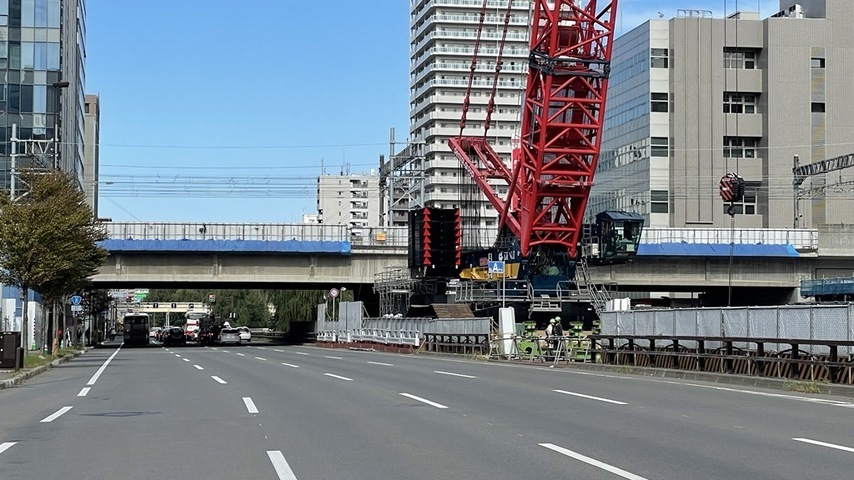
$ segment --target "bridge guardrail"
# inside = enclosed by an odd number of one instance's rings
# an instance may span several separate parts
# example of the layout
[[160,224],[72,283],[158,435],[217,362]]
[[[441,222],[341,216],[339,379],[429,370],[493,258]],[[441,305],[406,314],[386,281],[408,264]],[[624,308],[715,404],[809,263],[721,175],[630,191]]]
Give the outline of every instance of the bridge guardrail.
[[[598,359],[607,364],[676,369],[785,378],[790,379],[854,384],[854,355],[839,355],[839,349],[854,346],[854,340],[832,340],[736,337],[674,336],[650,335],[605,335],[590,335],[596,343],[592,351],[594,361]],[[827,347],[828,354],[813,354],[800,348],[807,345]],[[766,349],[767,345],[789,345],[788,349],[781,351]],[[738,345],[749,345],[744,349]]]

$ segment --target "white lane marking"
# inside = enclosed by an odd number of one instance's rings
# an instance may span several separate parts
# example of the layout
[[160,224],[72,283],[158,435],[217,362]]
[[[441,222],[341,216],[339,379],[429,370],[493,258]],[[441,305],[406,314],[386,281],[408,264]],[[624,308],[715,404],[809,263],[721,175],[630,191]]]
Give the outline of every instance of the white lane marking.
[[122,349],[120,345],[117,350],[108,358],[90,379],[87,383],[88,386],[94,385],[100,376],[109,364],[113,359],[119,352]]
[[434,373],[444,375],[459,377],[465,378],[476,379],[477,377],[475,376],[450,372],[442,371],[434,371]]
[[8,449],[16,444],[18,442],[3,442],[5,443],[0,443],[0,453],[2,453]]
[[274,349],[275,352],[284,353],[284,351],[280,349]]
[[266,350],[266,347],[255,347],[261,350]]
[[49,423],[53,421],[73,408],[72,406],[64,406],[53,414],[41,420],[40,423]]
[[171,353],[169,349],[168,348],[164,348],[164,349],[166,352],[170,352]]
[[282,362],[281,364],[289,367],[296,368],[301,368],[297,365],[296,365],[288,363]]
[[245,354],[241,353],[235,353],[239,356],[245,356]]
[[258,357],[257,356],[253,358],[263,361],[266,361],[267,360],[266,358]]
[[203,367],[202,367],[199,365],[194,365],[195,368],[199,370],[204,370]]
[[279,480],[298,480],[283,455],[281,451],[267,451],[267,454],[275,470]]
[[177,354],[173,354],[176,356],[174,357],[181,358],[181,355]]
[[296,351],[298,352],[292,352],[298,355],[303,355],[308,356],[309,354],[310,353],[300,352]]
[[[211,347],[213,351],[214,350],[218,350],[219,349],[215,347]],[[207,348],[209,347],[204,347]]]
[[223,353],[230,353],[230,352],[226,350],[222,350]]
[[440,409],[447,409],[448,407],[444,405],[435,402],[407,393],[400,393],[400,395],[420,402],[433,406]]
[[845,451],[850,453],[854,453],[854,448],[844,446],[815,440],[804,438],[792,438],[792,440],[805,443],[821,446],[834,449]]
[[393,364],[380,362],[368,361],[367,363],[369,364],[385,366],[394,366]]
[[324,358],[330,359],[334,359],[341,360],[342,358],[343,357],[331,356],[324,356]]
[[219,383],[221,384],[225,384],[228,383],[220,378],[221,377],[216,376],[212,376],[210,377]]
[[645,478],[632,473],[594,459],[578,453],[550,443],[541,443],[538,445],[562,454],[571,458],[575,459],[629,480],[648,480]]
[[329,376],[330,377],[339,379],[347,381],[354,381],[350,378],[341,376],[329,373],[324,373],[325,376]]
[[255,414],[259,413],[259,412],[251,397],[242,397],[242,399],[247,409],[249,414]]
[[613,404],[620,405],[627,405],[627,403],[619,401],[598,397],[577,393],[560,390],[553,390],[554,392],[572,396],[594,400]]
[[189,362],[189,359],[185,358],[182,358],[183,361],[188,362]]
[[90,390],[90,387],[85,387],[81,389],[77,396],[80,397],[86,397]]

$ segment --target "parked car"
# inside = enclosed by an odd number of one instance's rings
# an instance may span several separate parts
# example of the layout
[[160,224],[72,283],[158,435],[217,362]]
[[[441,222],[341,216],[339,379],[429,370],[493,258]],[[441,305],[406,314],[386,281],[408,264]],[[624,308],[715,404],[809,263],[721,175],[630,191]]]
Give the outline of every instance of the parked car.
[[169,327],[163,337],[163,341],[164,345],[186,345],[186,337],[182,328],[180,327]]
[[227,329],[222,329],[219,334],[218,343],[222,345],[237,345],[241,344],[241,340],[238,329],[229,328]]
[[249,343],[251,342],[251,332],[249,328],[244,326],[245,327],[238,327],[237,329],[239,333],[240,338],[242,342]]

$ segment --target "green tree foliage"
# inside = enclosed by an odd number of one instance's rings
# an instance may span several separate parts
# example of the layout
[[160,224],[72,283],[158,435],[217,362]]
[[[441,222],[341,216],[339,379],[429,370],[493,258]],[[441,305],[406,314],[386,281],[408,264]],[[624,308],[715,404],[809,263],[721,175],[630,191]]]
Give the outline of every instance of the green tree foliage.
[[64,295],[73,293],[85,285],[89,277],[95,274],[106,258],[107,252],[96,244],[107,237],[103,227],[95,222],[91,209],[85,202],[85,197],[72,176],[57,170],[44,174],[26,176],[21,180],[31,188],[27,195],[14,201],[5,196],[0,198],[0,277],[3,283],[20,287],[23,303],[24,337],[27,330],[27,296],[30,289],[38,291],[48,298],[56,299]]
[[279,291],[271,292],[271,302],[275,310],[275,314],[271,328],[279,331],[288,332],[291,330],[290,325],[293,322],[310,322],[316,320],[316,305],[324,302],[324,291],[314,290],[297,290],[293,291]]

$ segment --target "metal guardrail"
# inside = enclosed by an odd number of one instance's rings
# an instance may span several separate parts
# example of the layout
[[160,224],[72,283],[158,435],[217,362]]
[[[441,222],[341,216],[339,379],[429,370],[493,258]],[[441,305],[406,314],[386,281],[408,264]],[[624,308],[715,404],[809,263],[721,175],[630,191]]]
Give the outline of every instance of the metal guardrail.
[[764,228],[737,228],[732,232],[727,228],[671,228],[647,227],[642,230],[641,239],[642,244],[674,243],[705,244],[728,244],[732,242],[740,244],[792,245],[796,248],[808,250],[818,250],[818,229],[786,229]]
[[[838,355],[839,349],[854,346],[854,341],[848,340],[785,339],[781,338],[633,335],[632,335],[590,335],[597,345],[592,351],[595,362],[598,356],[602,363],[610,364],[737,374],[850,384],[854,383],[854,355]],[[828,354],[812,354],[800,348],[807,345],[827,347]],[[789,345],[787,350],[779,351],[766,350],[766,345],[782,345]],[[706,348],[709,344],[722,346]],[[738,347],[747,344],[747,348]]]

